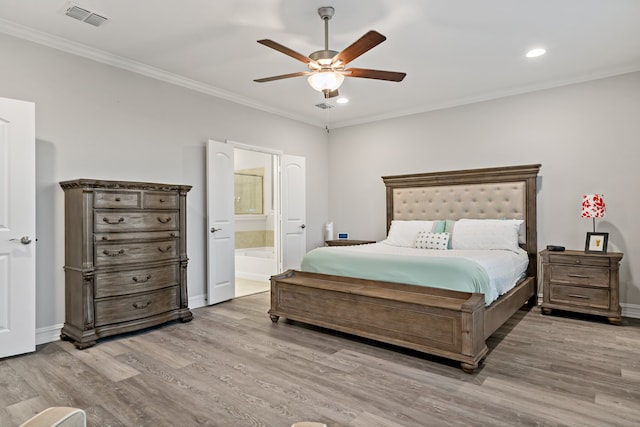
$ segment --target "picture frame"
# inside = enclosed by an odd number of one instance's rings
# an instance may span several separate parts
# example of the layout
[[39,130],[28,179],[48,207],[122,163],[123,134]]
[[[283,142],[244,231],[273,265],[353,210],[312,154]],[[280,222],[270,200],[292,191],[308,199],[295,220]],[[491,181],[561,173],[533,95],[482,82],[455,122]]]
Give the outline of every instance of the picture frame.
[[604,232],[588,232],[586,238],[585,249],[585,253],[607,254],[608,233]]

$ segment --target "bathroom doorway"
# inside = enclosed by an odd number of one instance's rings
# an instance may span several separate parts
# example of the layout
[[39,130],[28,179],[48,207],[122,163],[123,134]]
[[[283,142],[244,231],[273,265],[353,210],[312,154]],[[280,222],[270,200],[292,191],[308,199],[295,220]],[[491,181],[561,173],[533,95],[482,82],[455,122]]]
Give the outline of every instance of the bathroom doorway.
[[270,290],[269,277],[278,272],[279,244],[278,220],[279,216],[278,208],[277,173],[279,160],[276,154],[235,147],[234,152],[234,186],[235,260],[235,297],[243,296]]
[[[227,141],[208,140],[206,145],[207,219],[208,238],[207,243],[207,279],[206,300],[208,306],[248,294],[270,289],[269,276],[275,273],[298,268],[306,251],[306,158],[268,149]],[[269,270],[253,271],[240,268],[238,275],[244,284],[248,280],[259,283],[260,289],[252,288],[236,292],[236,249],[239,256],[251,255],[262,258],[262,266],[268,265]],[[240,178],[239,186],[247,185],[239,191],[238,209],[245,212],[235,214],[235,169],[241,175],[250,175]],[[242,158],[236,167],[235,156]],[[262,193],[259,183],[262,179]],[[236,239],[242,242],[236,246]]]

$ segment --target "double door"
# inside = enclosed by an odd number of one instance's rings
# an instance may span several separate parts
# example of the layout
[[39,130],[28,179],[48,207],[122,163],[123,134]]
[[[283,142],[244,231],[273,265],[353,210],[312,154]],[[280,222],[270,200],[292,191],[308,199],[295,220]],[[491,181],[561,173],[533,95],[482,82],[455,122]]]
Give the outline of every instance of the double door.
[[[234,178],[234,150],[237,146],[232,143],[209,140],[207,144],[207,228],[208,232],[207,247],[207,296],[209,305],[232,299],[235,295],[235,273]],[[306,234],[305,157],[277,154],[279,157],[277,178],[274,186],[276,213],[276,237],[280,253],[276,254],[279,270],[298,268],[306,250]]]

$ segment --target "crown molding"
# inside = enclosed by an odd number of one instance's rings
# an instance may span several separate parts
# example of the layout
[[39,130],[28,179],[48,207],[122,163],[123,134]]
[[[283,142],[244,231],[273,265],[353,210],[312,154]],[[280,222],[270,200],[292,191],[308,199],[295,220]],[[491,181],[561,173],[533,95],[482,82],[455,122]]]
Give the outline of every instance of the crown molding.
[[248,107],[297,121],[320,127],[324,127],[323,123],[311,120],[305,117],[289,113],[258,102],[252,99],[191,79],[157,68],[75,42],[18,24],[0,18],[0,32],[15,37],[108,65],[178,86],[182,87]]

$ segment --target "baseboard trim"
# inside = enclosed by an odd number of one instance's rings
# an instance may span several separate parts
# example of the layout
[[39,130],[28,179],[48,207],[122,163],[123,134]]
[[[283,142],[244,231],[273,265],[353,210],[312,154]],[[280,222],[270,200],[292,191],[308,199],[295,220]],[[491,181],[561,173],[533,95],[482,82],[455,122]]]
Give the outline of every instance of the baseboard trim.
[[625,317],[640,319],[640,305],[634,304],[621,304],[622,316]]
[[192,296],[194,297],[189,297],[189,308],[192,309],[203,307],[207,305],[207,299],[205,294],[200,294],[202,295]]
[[36,345],[45,344],[51,342],[60,340],[60,332],[64,324],[59,324],[57,325],[49,326],[41,328],[36,328],[36,338],[35,336]]

